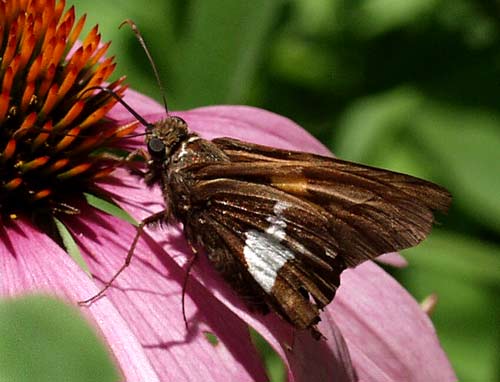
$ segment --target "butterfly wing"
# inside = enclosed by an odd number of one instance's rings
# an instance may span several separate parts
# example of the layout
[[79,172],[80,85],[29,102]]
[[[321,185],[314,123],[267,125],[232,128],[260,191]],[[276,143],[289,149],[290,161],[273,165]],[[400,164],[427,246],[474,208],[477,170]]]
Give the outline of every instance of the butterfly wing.
[[264,184],[311,203],[329,214],[329,234],[339,240],[339,252],[345,259],[347,265],[355,266],[361,262],[387,252],[396,251],[417,245],[429,234],[434,220],[433,211],[446,211],[451,203],[451,196],[447,190],[430,182],[407,175],[341,160],[310,154],[276,149],[227,138],[213,140],[229,157],[231,162],[211,165],[199,170],[195,175],[200,179],[231,178],[255,184]]
[[[309,328],[318,321],[318,308],[322,308],[332,300],[339,282],[339,275],[345,267],[342,257],[338,256],[338,243],[328,232],[328,215],[310,203],[268,186],[230,179],[214,179],[201,182],[193,188],[193,205],[206,207],[193,209],[192,215],[187,220],[190,232],[197,232],[197,240],[205,246],[209,258],[222,275],[250,306],[263,311],[261,304],[265,303],[299,328]],[[314,303],[308,299],[312,296]]]
[[187,221],[188,231],[197,233],[197,241],[204,245],[210,258],[227,281],[252,305],[264,310],[263,301],[297,327],[302,328],[313,327],[319,320],[319,310],[333,300],[342,270],[387,252],[395,251],[416,245],[428,235],[434,220],[433,210],[446,211],[452,198],[446,190],[434,184],[411,176],[317,155],[276,149],[226,138],[211,141],[228,156],[231,161],[192,166],[190,171],[196,182],[192,190],[192,211]]

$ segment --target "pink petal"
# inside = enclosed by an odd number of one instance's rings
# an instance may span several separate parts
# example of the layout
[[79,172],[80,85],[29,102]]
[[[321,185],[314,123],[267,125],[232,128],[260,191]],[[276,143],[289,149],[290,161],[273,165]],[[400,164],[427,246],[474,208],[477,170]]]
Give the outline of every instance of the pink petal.
[[361,380],[386,381],[453,381],[457,379],[446,356],[441,348],[431,321],[418,304],[395,280],[372,262],[367,262],[351,270],[345,271],[342,275],[341,286],[333,303],[327,309],[339,327],[345,337],[357,371]]
[[[175,380],[216,381],[223,379],[249,381],[266,379],[260,358],[250,340],[247,328],[242,321],[198,284],[195,279],[190,279],[186,301],[190,330],[187,334],[182,316],[180,295],[185,273],[169,255],[164,253],[156,241],[149,239],[140,241],[131,265],[114,283],[101,301],[110,301],[129,325],[133,335],[143,347],[143,351],[161,381]],[[88,264],[97,280],[108,280],[122,264],[136,230],[130,224],[96,211],[88,211],[85,222],[66,218],[65,223],[70,227],[77,239]],[[209,343],[203,333],[212,333],[221,341],[215,346]],[[92,297],[92,291],[88,291],[83,298]],[[133,381],[149,381],[137,378]]]
[[287,118],[265,110],[247,106],[212,106],[194,109],[188,112],[182,112],[174,113],[188,120],[191,129],[199,133],[207,139],[223,136],[233,137],[251,142],[287,149],[294,149],[329,156],[333,156],[330,151],[305,130],[294,122]]
[[[98,290],[90,279],[68,255],[49,238],[21,219],[0,226],[0,294],[3,298],[33,292],[44,292],[52,295],[56,294],[72,304],[83,299],[90,293],[96,293]],[[133,381],[160,381],[137,338],[131,332],[129,326],[109,301],[103,300],[97,302],[87,309],[87,315],[108,344],[121,369],[126,380]]]
[[399,253],[395,252],[390,252],[392,253],[387,253],[380,256],[376,258],[376,261],[382,263],[390,265],[399,268],[403,268],[407,266],[408,265],[408,261],[402,256]]

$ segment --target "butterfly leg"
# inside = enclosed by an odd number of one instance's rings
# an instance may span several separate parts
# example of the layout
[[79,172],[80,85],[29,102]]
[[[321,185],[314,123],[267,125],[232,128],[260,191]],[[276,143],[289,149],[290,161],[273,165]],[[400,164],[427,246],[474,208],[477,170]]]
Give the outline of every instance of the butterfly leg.
[[193,253],[191,257],[188,262],[188,264],[186,270],[186,274],[183,282],[182,293],[181,301],[182,303],[182,312],[184,323],[185,323],[186,331],[189,331],[188,321],[187,320],[185,306],[185,296],[190,272],[198,257],[198,252],[195,248],[191,246],[192,251]]
[[130,172],[135,175],[140,175],[138,176],[144,177],[147,173],[134,167],[130,166],[130,164],[136,156],[142,157],[147,159],[149,157],[147,152],[142,148],[139,148],[134,150],[128,154],[124,159],[123,157],[122,163],[126,163],[128,167]]
[[129,265],[132,259],[136,246],[145,226],[149,224],[157,222],[164,219],[165,215],[165,211],[160,211],[149,216],[142,220],[137,227],[136,234],[130,247],[127,253],[126,259],[122,265],[114,275],[97,294],[85,300],[77,302],[80,305],[86,305],[93,302],[103,296],[108,289],[117,278]]
[[141,176],[145,176],[146,173],[144,171],[140,170],[132,165],[134,158],[138,156],[142,158],[148,158],[148,154],[145,150],[141,148],[142,149],[136,149],[126,155],[128,156],[123,157],[112,153],[106,152],[99,155],[100,159],[113,161],[113,168],[126,167],[132,174]]

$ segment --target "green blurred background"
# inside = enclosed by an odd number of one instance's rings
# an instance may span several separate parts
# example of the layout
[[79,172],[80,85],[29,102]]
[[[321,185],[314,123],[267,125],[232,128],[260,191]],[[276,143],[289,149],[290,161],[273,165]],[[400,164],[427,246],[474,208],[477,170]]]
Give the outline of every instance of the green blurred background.
[[500,4],[496,1],[465,0],[255,0],[251,2],[240,0],[148,0],[83,0],[75,2],[78,14],[88,13],[88,27],[98,22],[105,41],[112,40],[111,52],[117,56],[119,75],[126,74],[131,87],[157,99],[160,95],[145,55],[129,29],[118,30],[117,26],[127,17],[138,24],[156,61],[167,90],[170,109],[175,110],[214,104],[245,104],[259,106],[289,117],[304,126],[342,158],[410,173],[439,183],[450,189],[455,199],[450,214],[439,217],[440,224],[424,244],[406,252],[411,267],[393,272],[419,301],[432,293],[438,293],[439,302],[432,317],[443,345],[461,381],[499,381],[499,362],[500,208]]

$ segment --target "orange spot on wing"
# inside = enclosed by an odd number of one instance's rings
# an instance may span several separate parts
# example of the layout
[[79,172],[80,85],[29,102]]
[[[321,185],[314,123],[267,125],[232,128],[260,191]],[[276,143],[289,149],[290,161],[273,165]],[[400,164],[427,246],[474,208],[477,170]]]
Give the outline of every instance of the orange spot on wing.
[[277,176],[271,178],[272,186],[277,188],[283,191],[297,195],[305,195],[308,193],[307,189],[308,183],[307,178],[303,177],[295,177]]

